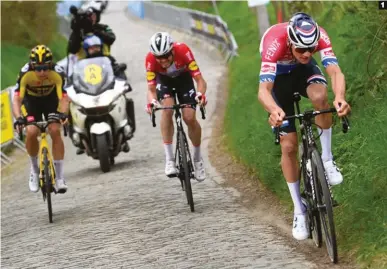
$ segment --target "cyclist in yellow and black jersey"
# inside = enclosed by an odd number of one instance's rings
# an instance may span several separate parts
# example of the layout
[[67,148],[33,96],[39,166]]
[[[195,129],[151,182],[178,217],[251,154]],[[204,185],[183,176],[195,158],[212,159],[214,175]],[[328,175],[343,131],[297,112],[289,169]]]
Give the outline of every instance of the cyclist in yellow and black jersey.
[[[28,122],[42,121],[42,114],[44,114],[46,120],[50,118],[54,118],[66,123],[68,117],[69,103],[66,92],[63,88],[64,86],[64,78],[63,69],[52,61],[52,52],[46,45],[38,45],[31,50],[30,61],[22,67],[19,75],[13,100],[13,112],[16,119],[15,126],[19,129]],[[48,131],[52,139],[52,149],[57,179],[56,180],[56,188],[58,192],[63,193],[67,191],[67,186],[64,180],[63,173],[64,146],[60,131],[61,127],[60,123],[51,123],[48,127]],[[38,140],[39,130],[35,125],[28,125],[26,128],[26,148],[31,160],[31,170],[29,182],[29,187],[32,192],[37,192],[39,189],[39,177],[38,156],[39,144]]]

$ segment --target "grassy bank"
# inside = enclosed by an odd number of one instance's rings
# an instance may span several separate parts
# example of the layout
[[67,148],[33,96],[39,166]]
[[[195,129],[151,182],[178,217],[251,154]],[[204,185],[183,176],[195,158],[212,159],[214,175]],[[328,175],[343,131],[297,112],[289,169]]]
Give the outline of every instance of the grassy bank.
[[[2,57],[1,62],[1,90],[16,83],[17,76],[20,70],[24,64],[28,62],[29,53],[31,48],[27,48],[22,46],[11,44],[12,43],[3,42],[1,48],[1,53]],[[67,41],[66,38],[59,34],[56,34],[52,41],[48,45],[53,52],[55,61],[59,61],[66,56]]]
[[[387,101],[385,97],[387,90],[387,81],[378,79],[384,76],[386,71],[385,44],[379,43],[371,53],[372,57],[369,68],[372,77],[367,75],[367,63],[373,37],[378,27],[377,22],[367,17],[367,7],[361,7],[355,12],[349,10],[340,21],[340,28],[337,20],[332,20],[331,14],[336,10],[332,3],[327,3],[317,20],[328,31],[341,67],[346,77],[348,98],[353,108],[351,119],[352,128],[348,134],[341,133],[340,124],[334,125],[333,146],[333,153],[344,174],[344,183],[334,188],[334,195],[341,205],[335,209],[335,216],[340,254],[346,254],[364,268],[387,268],[387,189],[386,182],[387,166],[386,162],[387,130],[385,123],[387,119]],[[248,167],[254,169],[258,178],[274,193],[278,195],[291,212],[292,206],[287,187],[282,175],[280,164],[280,148],[274,145],[274,138],[267,122],[267,114],[257,100],[257,90],[260,65],[259,50],[259,37],[255,10],[248,8],[245,2],[218,2],[219,13],[226,22],[234,35],[239,47],[239,56],[229,64],[229,97],[225,121],[225,133],[230,151]],[[175,5],[197,9],[207,12],[214,13],[211,3],[199,2],[169,2]],[[269,11],[273,11],[273,7],[269,4]],[[333,97],[330,93],[330,104]],[[364,22],[360,26],[359,21]],[[319,56],[315,57],[319,61]]]

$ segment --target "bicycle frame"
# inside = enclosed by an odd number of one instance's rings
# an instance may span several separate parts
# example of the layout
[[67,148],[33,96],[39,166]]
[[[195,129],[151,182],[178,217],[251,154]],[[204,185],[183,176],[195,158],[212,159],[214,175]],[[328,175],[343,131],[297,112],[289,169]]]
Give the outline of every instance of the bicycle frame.
[[39,158],[40,162],[39,167],[40,171],[39,175],[40,183],[40,187],[44,186],[43,185],[44,162],[43,153],[46,148],[47,152],[47,156],[49,163],[49,169],[52,176],[51,178],[52,180],[52,184],[55,185],[56,183],[55,179],[56,177],[55,168],[53,162],[53,158],[50,152],[49,147],[50,149],[47,138],[47,134],[45,130],[46,129],[45,127],[43,131],[41,127],[41,136],[40,134],[41,139],[39,149]]

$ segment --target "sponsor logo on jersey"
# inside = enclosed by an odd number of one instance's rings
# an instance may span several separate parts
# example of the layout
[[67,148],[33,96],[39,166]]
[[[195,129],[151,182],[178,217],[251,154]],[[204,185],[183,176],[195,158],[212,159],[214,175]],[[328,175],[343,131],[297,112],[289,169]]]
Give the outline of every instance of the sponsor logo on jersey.
[[267,49],[266,51],[265,58],[268,60],[272,60],[272,58],[280,46],[280,44],[277,38],[275,39],[274,39]]
[[275,63],[262,62],[261,69],[261,74],[275,74],[277,69],[277,64]]
[[154,72],[147,71],[149,72],[146,73],[147,79],[149,81],[153,80],[156,76]]
[[191,54],[189,50],[186,54],[188,60],[191,61],[193,60],[193,56]]
[[188,66],[191,71],[195,71],[199,69],[198,68],[196,61],[192,61],[189,65],[190,66]]
[[324,56],[335,56],[331,48],[323,52],[324,54]]
[[328,36],[327,35],[327,34],[322,31],[320,31],[321,35],[321,39],[323,39],[323,40],[328,47],[331,43]]

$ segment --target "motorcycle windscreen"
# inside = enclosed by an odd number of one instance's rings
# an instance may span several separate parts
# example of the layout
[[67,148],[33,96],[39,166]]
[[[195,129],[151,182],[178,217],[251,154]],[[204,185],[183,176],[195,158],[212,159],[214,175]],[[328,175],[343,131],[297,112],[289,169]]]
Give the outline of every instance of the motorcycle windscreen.
[[78,61],[74,67],[73,75],[74,77],[73,84],[76,91],[90,95],[98,95],[111,88],[114,82],[114,75],[110,59],[106,57],[96,57],[94,58],[89,58]]

